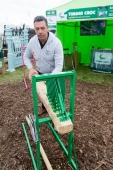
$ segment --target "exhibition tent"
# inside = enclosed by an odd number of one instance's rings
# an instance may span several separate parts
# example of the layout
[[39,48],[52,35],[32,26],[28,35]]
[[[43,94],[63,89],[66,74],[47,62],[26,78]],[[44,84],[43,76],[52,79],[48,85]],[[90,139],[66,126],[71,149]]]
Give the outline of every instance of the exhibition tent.
[[48,20],[49,27],[52,29],[56,29],[56,34],[58,38],[62,41],[63,47],[64,49],[67,48],[69,49],[69,53],[73,53],[73,45],[72,47],[73,42],[77,42],[77,49],[81,54],[81,60],[80,62],[84,64],[90,64],[91,56],[91,50],[93,45],[94,47],[95,48],[108,49],[113,49],[113,0],[107,0],[101,1],[103,0],[97,0],[93,1],[89,0],[84,1],[82,0],[74,0],[70,2],[63,5],[46,11],[46,16]]

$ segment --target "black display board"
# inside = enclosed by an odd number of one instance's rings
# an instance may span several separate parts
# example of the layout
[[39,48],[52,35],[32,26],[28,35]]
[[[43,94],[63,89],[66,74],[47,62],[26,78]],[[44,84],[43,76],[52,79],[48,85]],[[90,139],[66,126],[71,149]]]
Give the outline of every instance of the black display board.
[[91,52],[91,69],[96,72],[109,73],[113,74],[113,50],[104,49],[96,50],[98,49],[93,49]]
[[106,24],[106,20],[93,20],[89,21],[81,21],[80,24],[80,35],[83,36],[93,36],[96,35],[94,36],[99,35],[105,35]]

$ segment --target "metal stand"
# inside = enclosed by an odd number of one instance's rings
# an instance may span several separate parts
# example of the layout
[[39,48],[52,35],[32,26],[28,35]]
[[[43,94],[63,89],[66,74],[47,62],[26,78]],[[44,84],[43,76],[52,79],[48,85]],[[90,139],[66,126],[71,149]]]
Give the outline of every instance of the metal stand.
[[[54,129],[51,122],[52,122],[52,119],[49,117],[39,119],[38,114],[38,110],[37,105],[38,107],[37,100],[37,96],[36,83],[42,81],[47,81],[53,79],[57,79],[59,82],[59,78],[69,78],[70,80],[70,102],[69,100],[70,105],[69,112],[66,112],[63,107],[65,104],[64,105],[60,107],[62,112],[64,109],[64,113],[60,113],[60,115],[59,119],[62,121],[66,119],[70,118],[73,124],[74,124],[74,105],[75,93],[76,79],[76,75],[75,71],[70,71],[68,72],[63,72],[58,74],[54,74],[36,75],[32,77],[32,93],[33,97],[34,113],[36,131],[36,136],[37,136],[35,141],[36,145],[36,153],[37,157],[35,159],[34,157],[32,149],[30,143],[27,133],[26,128],[26,123],[22,123],[22,126],[25,136],[28,146],[34,169],[37,170],[41,170],[41,165],[40,156],[41,158],[40,151],[40,133],[39,129],[41,124],[45,124],[45,123],[49,125],[50,129],[66,155],[68,160],[68,163],[72,166],[74,170],[78,170],[78,166],[75,152],[75,160],[72,159],[73,143],[73,138],[74,140],[73,133],[73,129],[72,131],[68,133],[68,147],[66,148],[59,136]],[[63,101],[60,96],[62,95],[59,91],[58,98]],[[64,84],[61,85],[64,86]],[[61,118],[62,115],[62,120]],[[56,87],[57,89],[57,86]],[[47,88],[48,90],[48,87]]]

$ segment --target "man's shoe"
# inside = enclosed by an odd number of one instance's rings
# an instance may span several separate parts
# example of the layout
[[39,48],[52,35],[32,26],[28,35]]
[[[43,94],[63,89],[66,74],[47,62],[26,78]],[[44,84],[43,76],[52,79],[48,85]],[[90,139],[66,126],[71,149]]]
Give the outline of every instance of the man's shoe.
[[47,110],[42,108],[42,106],[39,110],[38,115],[41,115],[45,113],[46,111],[47,113]]

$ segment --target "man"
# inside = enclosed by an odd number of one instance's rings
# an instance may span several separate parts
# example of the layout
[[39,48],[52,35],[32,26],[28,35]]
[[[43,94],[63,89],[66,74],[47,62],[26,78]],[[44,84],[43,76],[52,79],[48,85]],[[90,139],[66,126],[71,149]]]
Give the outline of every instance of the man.
[[[63,61],[64,57],[63,54],[63,50],[61,42],[58,38],[54,36],[54,34],[48,31],[48,24],[47,19],[43,16],[36,16],[34,19],[34,26],[36,35],[30,39],[30,40],[27,46],[24,56],[24,60],[25,64],[29,70],[29,79],[31,79],[31,75],[39,73],[39,74],[48,73],[58,73],[62,71],[63,65]],[[36,71],[33,67],[30,59],[33,55],[35,57],[37,70]],[[41,114],[45,112],[46,110],[42,104],[42,108],[39,109],[39,114]]]

